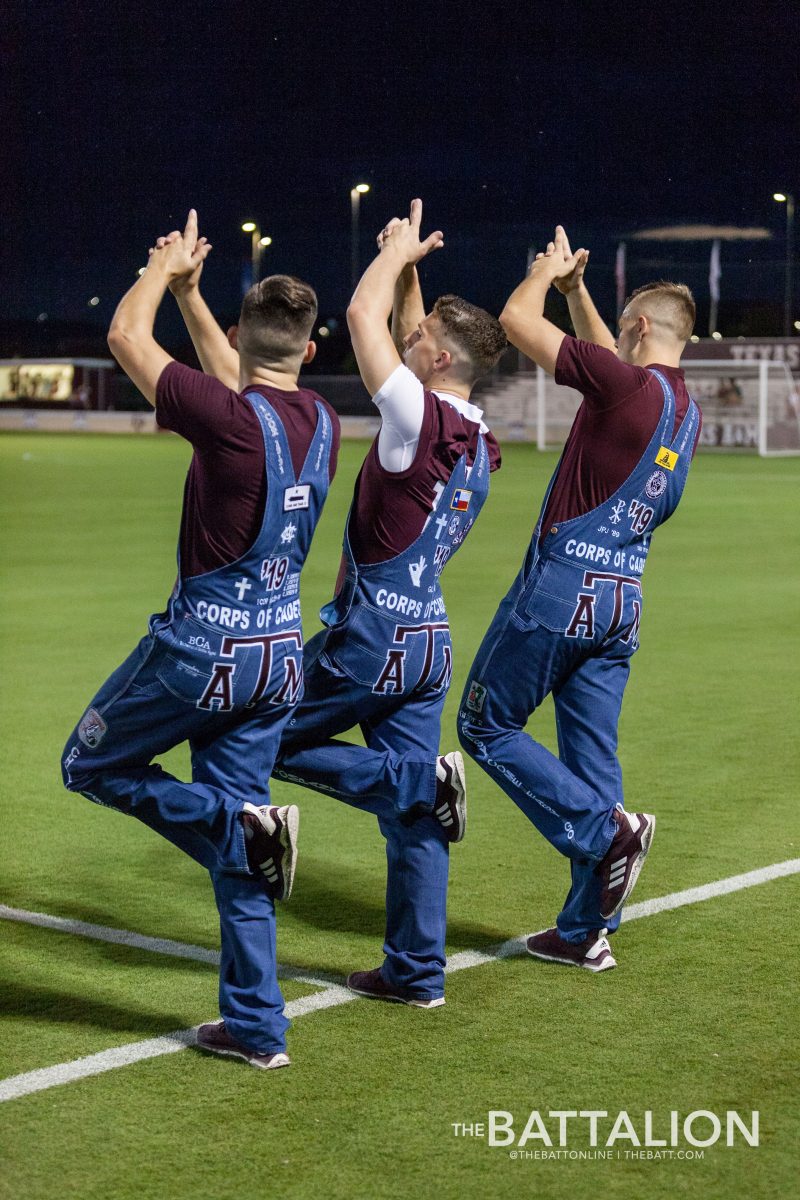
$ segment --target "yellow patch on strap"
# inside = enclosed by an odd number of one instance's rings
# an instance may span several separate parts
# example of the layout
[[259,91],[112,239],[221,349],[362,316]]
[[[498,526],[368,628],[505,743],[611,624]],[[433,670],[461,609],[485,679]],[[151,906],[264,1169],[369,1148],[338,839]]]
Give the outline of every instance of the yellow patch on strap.
[[658,465],[670,471],[674,470],[679,456],[677,452],[672,451],[665,447],[661,446],[655,460]]

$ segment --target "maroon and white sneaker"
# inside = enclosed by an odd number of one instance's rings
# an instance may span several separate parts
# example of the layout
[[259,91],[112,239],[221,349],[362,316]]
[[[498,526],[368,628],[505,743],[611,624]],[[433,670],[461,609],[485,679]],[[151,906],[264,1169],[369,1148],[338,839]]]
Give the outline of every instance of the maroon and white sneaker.
[[636,882],[652,843],[656,821],[655,815],[641,813],[629,813],[618,807],[614,814],[617,824],[617,832],[606,854],[595,869],[595,874],[599,876],[601,887],[599,909],[602,920],[608,920],[618,913],[629,896]]
[[245,802],[241,816],[245,834],[248,863],[252,871],[263,873],[273,899],[286,901],[291,894],[296,865],[299,810],[294,804],[282,807],[270,806],[258,807]]
[[197,1030],[196,1045],[202,1049],[223,1056],[237,1057],[260,1069],[274,1069],[290,1065],[291,1061],[286,1052],[276,1052],[264,1054],[255,1052],[237,1041],[228,1033],[223,1019],[219,1021],[201,1025]]
[[437,758],[436,774],[437,778],[435,803],[432,815],[441,825],[448,840],[453,843],[463,840],[466,828],[466,783],[463,759],[461,753],[456,751]]
[[528,952],[535,958],[560,964],[581,967],[596,973],[616,967],[617,963],[611,952],[605,929],[592,931],[585,940],[579,943],[571,943],[562,938],[556,927],[534,934],[528,938],[526,944]]
[[432,998],[415,997],[407,992],[403,993],[392,988],[383,977],[380,967],[369,971],[351,973],[347,978],[346,984],[349,989],[365,997],[400,1003],[419,1008],[430,1009],[443,1006],[445,1002],[444,996]]

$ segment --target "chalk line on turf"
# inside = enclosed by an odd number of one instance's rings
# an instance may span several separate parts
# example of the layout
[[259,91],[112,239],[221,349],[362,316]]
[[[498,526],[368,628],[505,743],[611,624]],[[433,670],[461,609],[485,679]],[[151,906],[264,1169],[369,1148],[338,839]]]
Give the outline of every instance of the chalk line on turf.
[[[193,1028],[134,1043],[130,1043],[73,1061],[12,1076],[0,1081],[0,1103],[141,1061],[184,1049],[194,1044],[195,1032]],[[793,859],[629,906],[623,913],[622,921],[639,919],[718,897],[800,873],[800,859]],[[216,952],[167,939],[155,939],[121,930],[0,906],[0,918],[34,924],[101,940],[153,950],[158,953],[207,962],[218,962]],[[359,996],[338,984],[330,984],[287,968],[278,971],[300,982],[321,986],[323,990],[287,1003],[285,1011],[292,1018],[357,1000]],[[488,952],[466,951],[451,956],[445,969],[448,974],[497,961],[524,952],[526,935],[521,935]]]
[[[800,873],[800,859],[792,859],[696,887],[627,906],[623,911],[621,919],[622,923],[697,903],[795,874]],[[496,952],[496,957],[502,958],[525,952],[526,934],[505,942]]]
[[[15,921],[114,944],[119,944],[159,954],[201,962],[219,966],[221,954],[217,951],[169,939],[160,939],[121,929],[14,908],[0,904],[0,919]],[[333,977],[311,975],[299,968],[278,966],[278,976],[312,986],[325,988],[337,982]]]
[[[72,1061],[10,1077],[0,1081],[0,1102],[88,1077],[144,1060],[183,1050],[195,1043],[197,1026],[134,1043],[130,1043]],[[333,985],[320,992],[286,1003],[285,1014],[292,1020],[311,1012],[357,1000],[359,996],[343,986]]]

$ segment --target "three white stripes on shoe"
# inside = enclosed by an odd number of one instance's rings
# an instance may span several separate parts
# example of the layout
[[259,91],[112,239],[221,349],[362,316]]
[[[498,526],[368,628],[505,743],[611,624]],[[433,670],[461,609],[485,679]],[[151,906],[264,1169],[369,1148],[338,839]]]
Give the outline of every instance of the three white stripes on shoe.
[[625,876],[625,872],[628,860],[628,856],[624,856],[611,864],[609,878],[609,887],[613,889],[618,886],[623,882]]

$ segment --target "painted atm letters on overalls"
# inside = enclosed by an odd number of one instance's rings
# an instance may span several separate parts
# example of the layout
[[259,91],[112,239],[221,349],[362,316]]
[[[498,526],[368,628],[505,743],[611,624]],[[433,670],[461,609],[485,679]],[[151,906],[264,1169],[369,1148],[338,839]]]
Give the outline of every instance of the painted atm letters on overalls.
[[479,435],[474,464],[469,469],[466,454],[459,459],[447,483],[438,485],[435,504],[418,538],[403,552],[387,562],[364,565],[355,562],[346,529],[344,545],[345,576],[339,595],[321,611],[321,619],[331,629],[325,652],[334,667],[370,689],[377,695],[405,695],[427,691],[446,691],[452,675],[452,650],[448,619],[439,581],[442,569],[463,542],[489,493],[489,459],[484,437]]
[[653,531],[671,515],[680,499],[688,474],[700,413],[693,399],[674,439],[675,396],[667,380],[659,371],[650,369],[665,393],[661,418],[643,456],[629,477],[607,501],[588,513],[554,526],[540,542],[541,524],[549,496],[549,488],[534,535],[527,570],[523,570],[517,612],[519,620],[538,623],[552,631],[586,643],[608,642],[617,637],[633,651],[638,647],[638,632],[642,608],[642,578]]
[[[285,642],[302,651],[302,634],[297,630],[291,630],[284,633],[238,639],[223,637],[219,656],[233,658],[238,648],[253,646],[261,646],[261,657],[255,690],[245,704],[247,708],[255,706],[265,695],[272,674],[273,645],[278,642]],[[214,662],[212,676],[201,698],[197,702],[197,708],[222,712],[232,711],[233,705],[231,679],[236,669],[236,663]],[[273,704],[296,703],[302,680],[302,667],[298,666],[298,659],[287,656],[284,660],[284,679],[279,690],[271,700]]]
[[425,688],[430,680],[436,647],[436,633],[441,634],[444,641],[442,652],[444,661],[438,677],[429,683],[433,690],[447,689],[452,673],[452,653],[449,635],[449,623],[445,622],[412,626],[396,625],[393,639],[395,646],[389,648],[384,667],[372,690],[377,694],[402,694],[405,689],[405,663],[407,650],[397,647],[413,637],[424,637],[425,655],[421,672],[415,687],[420,690]]
[[256,392],[247,394],[262,427],[269,484],[261,529],[252,547],[236,562],[211,572],[179,581],[168,610],[168,621],[155,617],[152,630],[168,651],[159,674],[162,682],[178,697],[195,705],[200,711],[224,713],[252,708],[268,697],[273,705],[296,704],[302,688],[302,634],[298,579],[327,491],[332,429],[327,411],[318,403],[318,425],[297,484],[293,469],[285,428],[268,402]]
[[[595,621],[594,617],[595,605],[599,593],[594,590],[596,584],[614,583],[614,605],[611,623],[606,633],[606,637],[611,637],[622,629],[622,615],[624,607],[625,587],[633,588],[637,597],[632,600],[635,626],[637,630],[641,611],[641,581],[637,578],[605,573],[586,571],[583,577],[582,590],[579,594],[575,609],[565,632],[567,637],[585,637],[590,640],[594,640],[595,630]],[[636,644],[634,637],[634,649]]]

